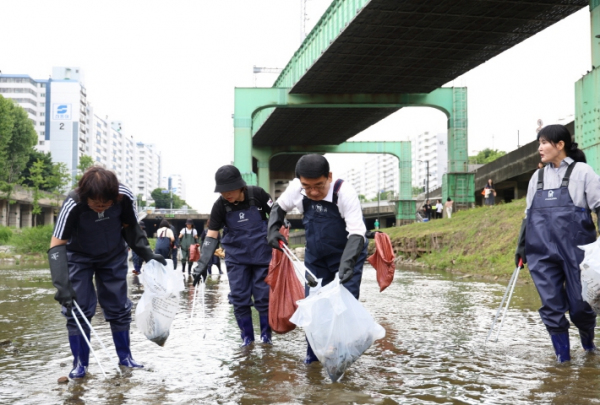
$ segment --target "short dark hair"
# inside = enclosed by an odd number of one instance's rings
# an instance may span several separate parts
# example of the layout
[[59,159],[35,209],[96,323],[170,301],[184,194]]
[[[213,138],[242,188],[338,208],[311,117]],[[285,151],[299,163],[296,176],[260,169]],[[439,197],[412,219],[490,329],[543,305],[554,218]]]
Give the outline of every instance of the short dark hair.
[[88,198],[105,202],[112,201],[116,203],[123,197],[119,195],[119,182],[116,175],[112,172],[104,168],[97,166],[92,166],[86,170],[82,177],[79,181],[77,189],[75,190],[82,202],[87,203]]
[[166,227],[169,228],[170,226],[169,222],[166,220],[164,219],[160,222],[159,227],[160,228]]
[[295,168],[295,172],[296,178],[303,177],[309,179],[315,179],[319,178],[323,176],[328,177],[330,172],[329,162],[322,155],[316,154],[308,154],[302,156],[298,161]]
[[538,134],[537,138],[538,142],[542,138],[554,145],[562,141],[564,142],[564,149],[568,157],[570,157],[576,162],[582,162],[586,163],[586,158],[585,154],[582,150],[578,149],[578,145],[572,141],[572,137],[567,128],[559,124],[553,124],[542,128]]

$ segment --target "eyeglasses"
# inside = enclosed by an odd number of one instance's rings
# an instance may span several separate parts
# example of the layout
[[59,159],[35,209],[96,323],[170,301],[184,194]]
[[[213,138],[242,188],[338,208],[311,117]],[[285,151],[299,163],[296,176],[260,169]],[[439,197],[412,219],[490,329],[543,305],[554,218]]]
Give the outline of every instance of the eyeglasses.
[[321,184],[321,185],[302,187],[300,188],[306,192],[311,191],[317,191],[319,192],[324,190],[327,184]]
[[92,209],[105,210],[109,208],[113,205],[113,201],[105,202],[97,202],[93,200],[89,199],[87,205]]

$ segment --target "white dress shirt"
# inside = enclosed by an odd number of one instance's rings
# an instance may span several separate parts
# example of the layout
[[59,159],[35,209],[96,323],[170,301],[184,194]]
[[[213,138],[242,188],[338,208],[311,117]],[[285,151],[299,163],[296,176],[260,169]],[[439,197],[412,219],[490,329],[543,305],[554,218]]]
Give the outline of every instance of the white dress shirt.
[[[346,221],[346,230],[350,236],[353,234],[364,236],[366,232],[366,227],[364,223],[361,205],[357,193],[350,183],[344,181],[339,189],[337,205],[341,216]],[[277,203],[284,211],[289,212],[296,208],[303,214],[303,201],[305,194],[299,179],[295,178],[288,186],[278,199]],[[332,202],[333,198],[333,192],[336,179],[331,182],[327,196],[322,201]]]

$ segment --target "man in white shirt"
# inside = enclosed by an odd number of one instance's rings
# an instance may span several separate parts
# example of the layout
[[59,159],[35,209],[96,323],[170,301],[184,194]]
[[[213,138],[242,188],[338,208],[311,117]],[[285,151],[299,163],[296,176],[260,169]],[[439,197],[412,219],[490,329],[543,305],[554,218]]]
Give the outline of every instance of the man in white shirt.
[[[366,229],[358,196],[353,187],[340,179],[334,181],[327,160],[321,155],[312,154],[303,156],[298,162],[295,171],[296,177],[282,194],[272,208],[268,226],[268,241],[273,248],[280,249],[279,242],[287,243],[279,231],[286,213],[296,208],[302,213],[306,236],[305,264],[317,277],[323,279],[322,285],[326,285],[334,280],[336,273],[339,273],[340,281],[358,300],[363,267],[367,254],[367,244],[365,240]],[[305,362],[310,363],[317,360],[309,345]]]

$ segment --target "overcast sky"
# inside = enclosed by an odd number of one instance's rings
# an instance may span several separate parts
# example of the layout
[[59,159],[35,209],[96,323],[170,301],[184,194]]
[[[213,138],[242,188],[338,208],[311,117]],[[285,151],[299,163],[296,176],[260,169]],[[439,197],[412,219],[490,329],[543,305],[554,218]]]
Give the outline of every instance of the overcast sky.
[[[188,202],[195,208],[208,213],[214,199],[214,173],[220,165],[231,163],[233,156],[233,87],[270,86],[277,76],[271,74],[253,75],[252,66],[284,67],[300,44],[301,23],[300,0],[224,0],[120,1],[85,2],[78,0],[2,0],[0,32],[0,70],[6,74],[26,74],[39,79],[48,78],[53,66],[77,66],[84,70],[88,99],[99,113],[123,122],[123,130],[139,141],[157,144],[162,153],[164,174],[181,173],[186,181]],[[574,84],[591,66],[589,12],[586,8],[448,84],[468,87],[469,153],[489,147],[507,151],[517,148],[517,130],[522,145],[535,139],[536,120],[541,118],[547,125],[574,114]],[[353,140],[401,140],[424,131],[445,131],[447,121],[441,112],[425,108],[406,108],[358,135]],[[331,0],[307,0],[307,28],[312,28]],[[341,173],[350,167],[348,155],[329,156],[334,172]]]

